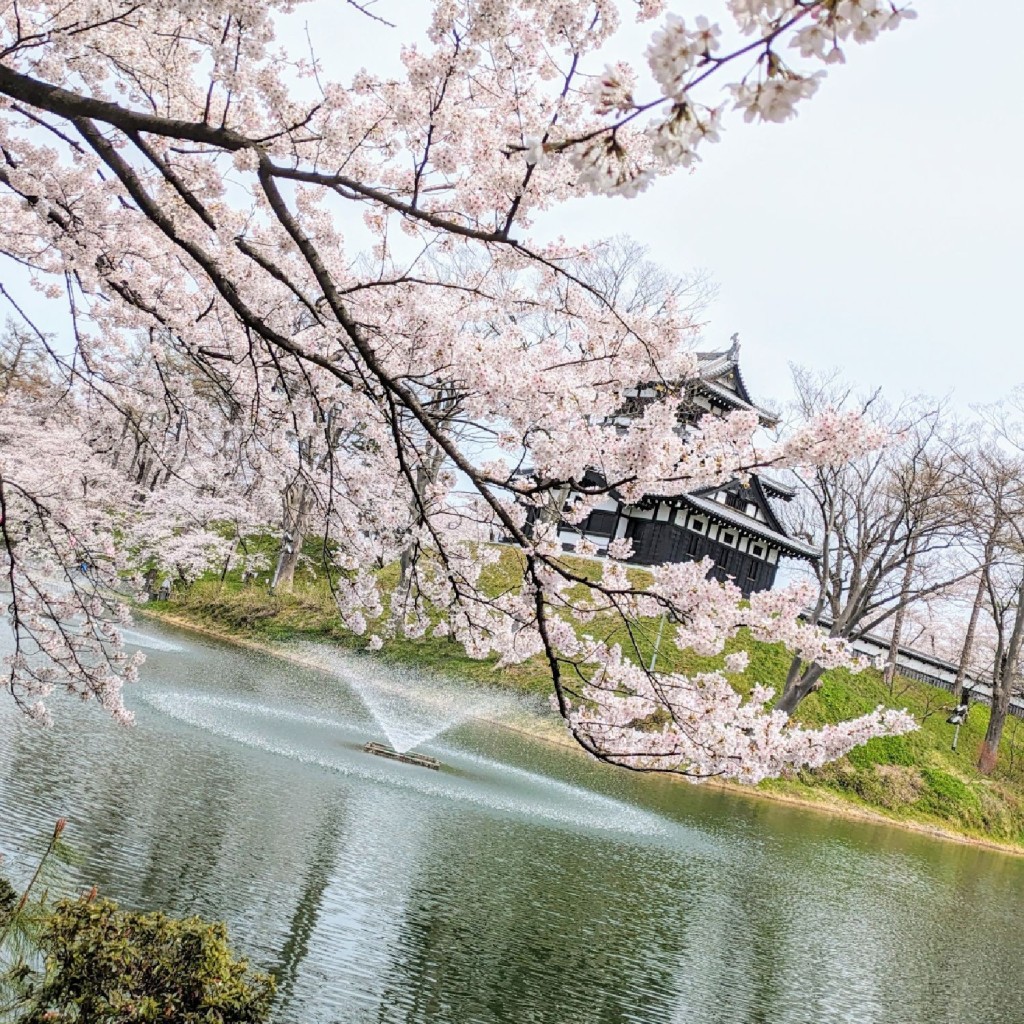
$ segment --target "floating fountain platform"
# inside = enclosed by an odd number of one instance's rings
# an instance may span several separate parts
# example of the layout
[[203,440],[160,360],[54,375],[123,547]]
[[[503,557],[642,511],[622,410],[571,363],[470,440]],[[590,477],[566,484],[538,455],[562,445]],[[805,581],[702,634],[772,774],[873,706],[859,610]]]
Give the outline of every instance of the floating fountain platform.
[[425,755],[409,752],[400,752],[378,742],[370,741],[363,748],[364,752],[397,761],[435,770],[440,770],[441,764],[437,759]]

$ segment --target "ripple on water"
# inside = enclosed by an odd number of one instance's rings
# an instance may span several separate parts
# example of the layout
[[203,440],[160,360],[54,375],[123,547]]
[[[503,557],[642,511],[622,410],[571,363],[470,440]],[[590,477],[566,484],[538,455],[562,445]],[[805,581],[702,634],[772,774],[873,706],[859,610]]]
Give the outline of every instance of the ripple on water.
[[[24,855],[4,867],[25,877],[57,814],[71,814],[70,839],[82,855],[72,886],[94,885],[126,904],[226,920],[239,949],[279,977],[278,1024],[344,1020],[356,1024],[556,1024],[577,1020],[641,1024],[713,1024],[766,1021],[776,1024],[904,1024],[908,1022],[1017,1024],[1024,1019],[1024,994],[1009,964],[1023,955],[1018,907],[1024,879],[1020,863],[991,854],[709,792],[692,801],[689,787],[642,783],[525,738],[467,729],[428,748],[447,763],[442,774],[374,759],[358,750],[367,738],[382,739],[353,693],[336,681],[258,655],[185,642],[195,657],[154,656],[141,687],[138,728],[126,732],[75,702],[62,709],[53,730],[37,730],[0,705],[0,846]],[[635,798],[608,799],[586,789],[606,785]],[[459,748],[479,743],[491,757]],[[686,817],[693,827],[672,824],[672,814]]]

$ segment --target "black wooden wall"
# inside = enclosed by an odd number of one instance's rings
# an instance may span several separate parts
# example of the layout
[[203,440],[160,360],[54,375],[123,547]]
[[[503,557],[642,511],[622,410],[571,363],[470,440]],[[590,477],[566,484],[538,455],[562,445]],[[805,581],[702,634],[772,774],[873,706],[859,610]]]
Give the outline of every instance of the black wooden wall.
[[714,578],[734,582],[746,595],[771,588],[775,579],[777,566],[672,523],[630,518],[627,522],[626,536],[634,539],[634,554],[630,562],[647,565],[694,560],[710,557],[715,564],[710,575]]

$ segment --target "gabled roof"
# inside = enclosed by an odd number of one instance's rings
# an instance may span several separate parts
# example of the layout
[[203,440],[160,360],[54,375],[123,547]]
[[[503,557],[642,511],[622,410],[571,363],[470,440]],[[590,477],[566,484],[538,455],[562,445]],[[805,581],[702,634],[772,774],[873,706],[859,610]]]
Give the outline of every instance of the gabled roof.
[[759,477],[751,475],[750,482],[750,487],[757,494],[758,502],[765,514],[767,523],[776,531],[784,536],[789,536],[778,518]]
[[796,488],[763,474],[758,474],[757,479],[765,494],[770,497],[778,497],[787,502],[794,498],[797,492]]

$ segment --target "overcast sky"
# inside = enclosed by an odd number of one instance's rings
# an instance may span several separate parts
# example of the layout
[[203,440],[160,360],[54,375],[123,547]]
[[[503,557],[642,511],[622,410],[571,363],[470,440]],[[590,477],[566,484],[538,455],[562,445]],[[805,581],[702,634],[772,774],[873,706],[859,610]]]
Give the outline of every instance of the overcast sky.
[[[587,199],[564,208],[541,227],[574,240],[626,232],[649,246],[658,262],[680,269],[705,267],[719,284],[719,295],[709,312],[704,344],[725,346],[733,331],[741,334],[745,378],[755,396],[782,402],[789,393],[788,363],[841,368],[863,387],[883,385],[894,397],[906,391],[951,396],[958,407],[994,399],[1024,379],[1018,296],[1024,289],[1024,191],[1022,171],[1020,49],[1024,40],[1024,4],[1005,0],[980,6],[952,0],[916,0],[919,18],[869,46],[848,48],[848,65],[833,69],[815,98],[802,106],[799,118],[784,125],[752,126],[733,120],[719,145],[707,148],[697,172],[666,178],[637,200]],[[333,55],[317,45],[326,65],[379,62],[377,58],[424,21],[426,0],[379,0],[375,9],[399,22],[400,30],[368,30],[363,20],[352,22]],[[718,11],[716,0],[670,0],[670,8],[684,15]],[[642,25],[627,42],[638,56],[652,28]]]
[[[1024,29],[1024,5],[1007,0],[984,6],[988,31],[978,33],[979,7],[954,0],[918,0],[919,18],[870,46],[849,48],[847,66],[836,68],[796,120],[780,127],[734,124],[695,172],[662,182],[634,202],[595,201],[604,232],[627,232],[649,245],[659,262],[678,267],[705,266],[720,285],[719,297],[710,310],[706,339],[717,343],[740,331],[745,378],[756,395],[781,399],[788,393],[788,362],[820,367],[841,366],[853,381],[890,390],[951,394],[958,406],[991,400],[1024,378],[1024,347],[1020,303],[1024,287],[1024,192],[1020,60]],[[574,232],[574,210],[559,216],[560,231]],[[675,9],[701,10],[700,4],[684,3]]]

